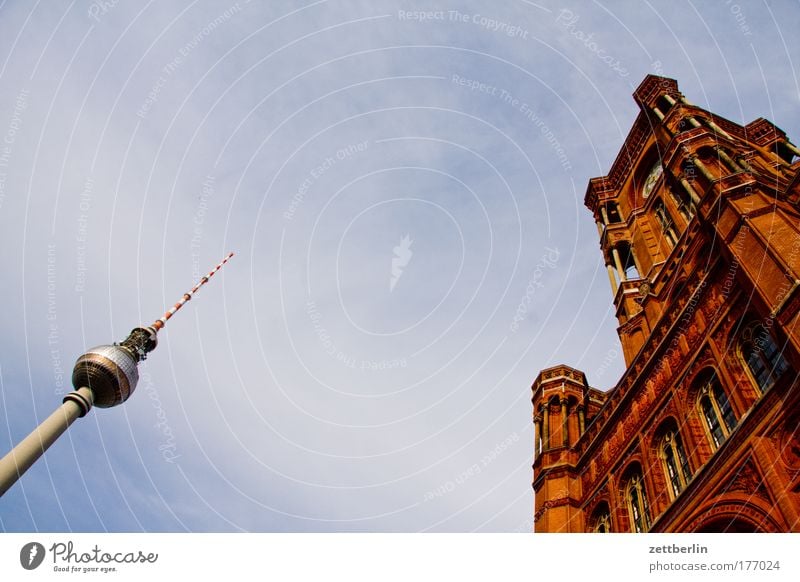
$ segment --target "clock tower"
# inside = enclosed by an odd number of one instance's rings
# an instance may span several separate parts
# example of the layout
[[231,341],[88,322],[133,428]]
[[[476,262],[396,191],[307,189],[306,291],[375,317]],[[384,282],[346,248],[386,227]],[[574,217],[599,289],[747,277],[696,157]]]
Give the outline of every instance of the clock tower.
[[800,297],[800,152],[782,130],[763,118],[741,126],[688,102],[673,79],[648,75],[633,94],[641,110],[608,175],[589,180],[585,201],[597,224],[601,254],[609,277],[626,371],[609,391],[596,390],[582,372],[562,365],[541,371],[532,385],[536,441],[534,449],[535,531],[800,531]]

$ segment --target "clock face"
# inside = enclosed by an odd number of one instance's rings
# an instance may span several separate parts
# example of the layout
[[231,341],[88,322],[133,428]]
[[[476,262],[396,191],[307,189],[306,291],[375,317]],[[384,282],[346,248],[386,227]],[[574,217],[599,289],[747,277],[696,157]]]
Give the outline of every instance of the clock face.
[[646,179],[642,190],[643,198],[647,199],[653,190],[656,184],[663,173],[663,168],[659,159],[653,166]]

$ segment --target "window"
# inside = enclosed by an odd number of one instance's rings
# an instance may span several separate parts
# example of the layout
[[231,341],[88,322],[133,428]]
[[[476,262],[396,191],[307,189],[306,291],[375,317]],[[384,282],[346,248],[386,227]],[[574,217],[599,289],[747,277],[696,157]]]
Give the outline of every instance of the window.
[[746,364],[758,388],[763,392],[770,388],[790,367],[781,354],[771,335],[761,323],[754,323],[745,328],[740,338],[740,356]]
[[622,222],[621,216],[619,212],[617,204],[613,202],[607,202],[606,205],[607,212],[609,223],[617,223]]
[[692,474],[690,470],[680,436],[676,431],[670,429],[662,438],[660,442],[660,451],[665,471],[670,488],[672,498],[677,497],[690,481]]
[[683,219],[688,223],[694,217],[695,210],[685,191],[673,188],[669,188],[669,194]]
[[595,532],[600,533],[611,533],[610,520],[611,518],[609,513],[606,513],[598,517],[595,528]]
[[659,200],[654,205],[654,213],[659,223],[665,238],[671,247],[674,247],[678,240],[678,235],[675,229],[674,223],[665,206],[663,201]]
[[630,477],[626,489],[626,495],[629,512],[631,520],[631,531],[637,533],[646,532],[650,526],[650,515],[648,502],[641,471],[637,469]]
[[714,373],[702,387],[700,391],[699,405],[712,443],[715,450],[723,443],[736,426],[736,419],[728,398]]
[[593,516],[590,522],[590,531],[597,533],[608,533],[612,532],[611,525],[611,515],[607,504],[603,501],[593,513]]

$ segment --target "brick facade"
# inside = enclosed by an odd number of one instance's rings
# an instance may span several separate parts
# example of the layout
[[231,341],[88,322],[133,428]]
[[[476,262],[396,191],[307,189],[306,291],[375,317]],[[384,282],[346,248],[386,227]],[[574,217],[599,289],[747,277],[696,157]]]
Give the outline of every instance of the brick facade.
[[582,371],[561,365],[541,371],[532,385],[535,427],[534,474],[534,532],[636,531],[673,532],[765,531],[782,532],[800,531],[800,177],[800,152],[779,128],[762,118],[743,127],[688,103],[672,79],[648,75],[633,95],[641,110],[608,176],[591,179],[584,202],[597,220],[600,246],[614,295],[620,341],[627,368],[618,383],[606,393],[591,387]]

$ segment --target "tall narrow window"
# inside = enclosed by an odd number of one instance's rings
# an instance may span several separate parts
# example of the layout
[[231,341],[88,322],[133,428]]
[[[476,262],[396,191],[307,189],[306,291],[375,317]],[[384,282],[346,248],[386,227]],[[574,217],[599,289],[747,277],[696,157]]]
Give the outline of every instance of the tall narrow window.
[[641,472],[637,471],[630,476],[627,487],[627,501],[630,514],[632,531],[637,533],[646,532],[650,526],[650,515],[647,497]]
[[662,200],[658,200],[654,206],[654,213],[659,223],[665,238],[670,246],[670,247],[674,247],[678,240],[678,235],[675,229],[674,223],[665,206]]
[[783,357],[768,330],[761,323],[754,323],[745,328],[740,339],[740,354],[749,369],[756,384],[762,392],[769,388],[789,369],[789,365]]
[[669,194],[683,219],[688,223],[693,218],[695,211],[694,207],[685,191],[674,188],[669,188]]
[[701,388],[699,403],[714,449],[718,448],[730,434],[736,425],[736,419],[728,398],[715,374]]
[[662,438],[661,443],[661,452],[664,465],[664,469],[668,480],[673,498],[677,497],[686,486],[691,478],[692,475],[690,471],[687,459],[680,436],[676,431],[669,430]]

